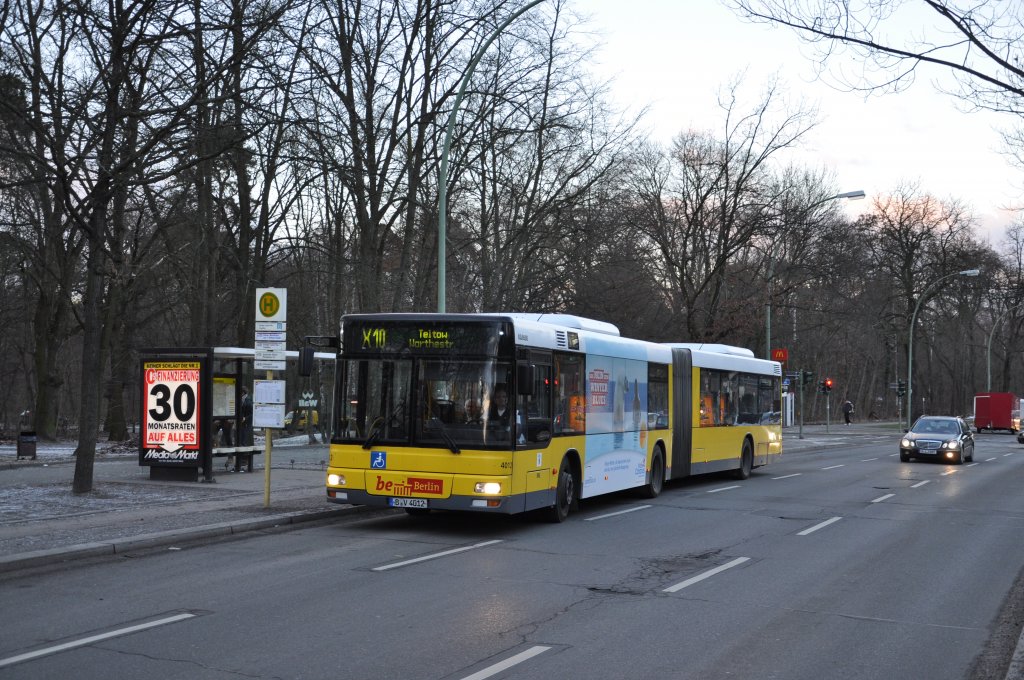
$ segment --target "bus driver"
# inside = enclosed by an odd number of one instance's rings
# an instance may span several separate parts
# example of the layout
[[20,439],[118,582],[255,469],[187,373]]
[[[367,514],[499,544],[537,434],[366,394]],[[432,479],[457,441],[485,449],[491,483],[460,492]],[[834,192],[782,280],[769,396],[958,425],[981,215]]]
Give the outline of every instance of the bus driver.
[[495,386],[493,394],[490,400],[486,421],[488,429],[492,429],[496,431],[499,439],[508,439],[510,431],[511,415],[511,409],[508,404],[508,398],[507,389],[504,384],[499,384]]

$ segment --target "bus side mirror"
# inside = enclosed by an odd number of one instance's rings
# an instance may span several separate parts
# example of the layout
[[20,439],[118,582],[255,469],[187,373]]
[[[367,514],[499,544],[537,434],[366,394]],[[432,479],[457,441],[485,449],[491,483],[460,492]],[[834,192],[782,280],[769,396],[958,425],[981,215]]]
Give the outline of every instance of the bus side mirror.
[[314,348],[309,345],[304,345],[299,351],[298,374],[303,377],[308,377],[312,375],[314,364]]
[[534,383],[534,366],[528,362],[517,362],[517,390],[520,395],[532,395]]
[[305,336],[302,348],[299,351],[298,371],[300,376],[305,377],[311,376],[314,370],[315,352],[315,347],[328,348],[332,348],[336,350],[340,350],[340,338],[331,336]]

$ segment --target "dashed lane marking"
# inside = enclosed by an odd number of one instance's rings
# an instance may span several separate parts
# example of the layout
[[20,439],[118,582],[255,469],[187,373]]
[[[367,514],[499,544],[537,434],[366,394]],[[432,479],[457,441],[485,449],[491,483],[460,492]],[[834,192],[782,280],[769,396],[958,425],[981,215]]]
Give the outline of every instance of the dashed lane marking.
[[625,514],[653,507],[650,505],[641,505],[610,513],[608,513],[592,517],[583,518],[583,521],[594,521],[608,518]]
[[464,678],[463,680],[484,680],[526,661],[552,648],[548,646],[537,645],[528,649],[505,660],[483,669]]
[[0,660],[0,668],[37,658],[88,645],[97,642],[126,635],[196,617],[197,613],[185,612],[157,620],[126,627],[48,647]]
[[431,554],[408,560],[372,568],[371,571],[384,571],[438,558],[496,544],[503,542],[500,540],[492,540]]
[[842,517],[832,517],[832,518],[811,527],[802,531],[797,534],[799,536],[805,536],[810,534],[836,522],[842,519]]
[[740,557],[718,567],[709,570],[691,578],[664,589],[663,592],[675,593],[689,586],[704,580],[719,573],[749,561],[750,557]]

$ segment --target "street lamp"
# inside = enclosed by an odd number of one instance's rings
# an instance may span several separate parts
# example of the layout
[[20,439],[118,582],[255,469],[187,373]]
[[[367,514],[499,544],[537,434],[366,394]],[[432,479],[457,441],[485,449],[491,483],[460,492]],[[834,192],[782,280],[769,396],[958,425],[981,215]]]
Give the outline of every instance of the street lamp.
[[1018,305],[1009,308],[999,315],[994,322],[987,342],[987,390],[985,391],[991,392],[991,369],[992,349],[991,351],[992,342],[996,328],[1003,318],[1011,311],[1018,309],[1024,305]]
[[[766,353],[765,358],[770,360],[772,359],[771,348],[771,317],[772,285],[774,273],[774,259],[771,246],[769,246],[767,254],[768,258],[768,270],[767,274],[768,292],[766,307]],[[845,192],[830,196],[813,203],[805,208],[803,212],[808,212],[817,207],[823,204],[834,200],[843,199],[848,199],[855,200],[864,198],[866,195],[863,190],[856,190]]]
[[446,306],[446,216],[448,165],[448,159],[455,118],[466,89],[478,63],[487,49],[500,33],[518,17],[545,0],[533,0],[507,18],[488,38],[475,53],[463,78],[448,119],[443,147],[439,173],[438,255],[438,313],[444,313]]
[[922,302],[926,299],[926,295],[928,291],[942,281],[955,276],[966,276],[975,277],[980,274],[980,269],[969,269],[945,275],[932,282],[925,287],[920,296],[913,312],[908,334],[908,367],[907,390],[907,431],[912,425],[913,400],[912,395],[913,351],[913,337],[917,314]]

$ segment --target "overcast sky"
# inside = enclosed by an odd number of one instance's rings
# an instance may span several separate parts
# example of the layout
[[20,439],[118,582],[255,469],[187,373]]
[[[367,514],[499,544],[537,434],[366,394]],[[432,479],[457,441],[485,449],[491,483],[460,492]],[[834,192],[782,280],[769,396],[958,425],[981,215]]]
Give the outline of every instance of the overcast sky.
[[[991,113],[961,113],[954,98],[937,92],[930,78],[921,76],[908,92],[870,96],[840,91],[817,79],[810,48],[800,43],[793,31],[744,21],[717,0],[579,0],[575,8],[593,18],[590,25],[603,45],[593,66],[596,74],[616,78],[614,92],[618,105],[651,109],[645,122],[655,140],[667,143],[676,133],[689,128],[721,131],[723,118],[715,100],[718,90],[745,69],[746,95],[756,97],[763,82],[774,74],[781,79],[790,97],[818,106],[823,121],[793,160],[834,171],[839,191],[862,189],[870,196],[890,191],[902,181],[919,182],[922,189],[941,198],[955,197],[967,202],[980,219],[983,235],[996,244],[1014,215],[1000,208],[1022,202],[1024,177],[999,154],[1000,138],[996,127],[1013,122]],[[852,215],[869,206],[866,201],[853,202],[846,208]]]

